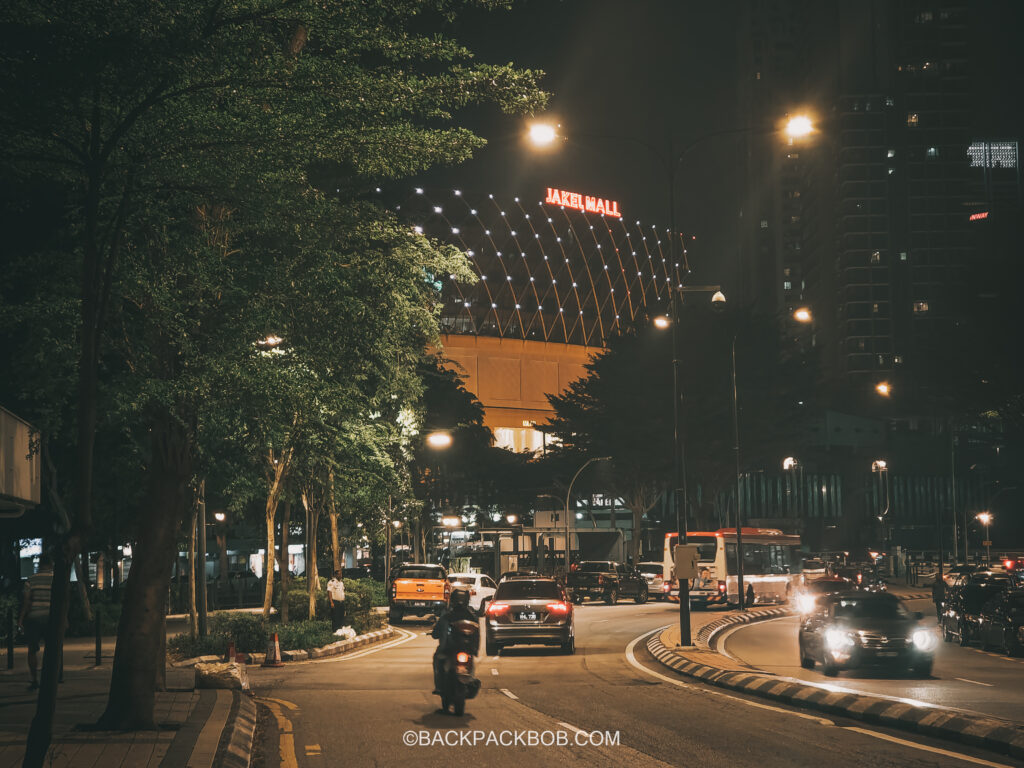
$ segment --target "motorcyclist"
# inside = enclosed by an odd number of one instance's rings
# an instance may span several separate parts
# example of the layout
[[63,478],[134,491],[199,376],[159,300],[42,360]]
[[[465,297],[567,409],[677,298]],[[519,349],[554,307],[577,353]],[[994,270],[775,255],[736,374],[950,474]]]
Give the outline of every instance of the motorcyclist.
[[440,695],[440,691],[443,685],[444,665],[449,645],[451,641],[451,626],[454,621],[467,620],[475,623],[479,620],[477,615],[469,605],[470,594],[466,588],[456,588],[451,593],[447,610],[437,620],[430,635],[439,641],[433,657],[434,685],[433,695]]

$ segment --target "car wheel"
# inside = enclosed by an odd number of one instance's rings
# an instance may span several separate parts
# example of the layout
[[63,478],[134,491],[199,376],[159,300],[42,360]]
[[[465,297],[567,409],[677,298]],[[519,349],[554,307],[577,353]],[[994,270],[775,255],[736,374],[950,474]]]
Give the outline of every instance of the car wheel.
[[809,670],[814,670],[816,663],[814,659],[807,656],[806,655],[802,640],[799,644],[799,648],[800,664],[802,668]]
[[912,669],[915,674],[920,677],[925,678],[931,677],[933,665],[933,660],[929,659],[928,661],[920,662],[914,665]]
[[486,655],[491,656],[495,656],[499,654],[501,649],[501,645],[496,642],[492,640],[488,639],[485,644]]
[[833,662],[825,661],[823,665],[822,671],[825,676],[830,677],[837,677],[839,673],[839,667]]
[[948,643],[952,642],[953,638],[953,635],[944,622],[942,624],[942,632],[943,640]]
[[575,645],[574,636],[570,636],[569,641],[561,643],[561,650],[567,655],[573,655],[575,651]]
[[643,604],[647,602],[648,598],[648,591],[645,587],[638,591],[634,601],[638,604]]
[[605,593],[604,600],[607,605],[613,605],[617,603],[618,598],[618,594],[617,589],[613,588]]
[[961,623],[959,627],[959,642],[960,646],[968,646],[970,642],[970,634],[969,629],[966,625]]

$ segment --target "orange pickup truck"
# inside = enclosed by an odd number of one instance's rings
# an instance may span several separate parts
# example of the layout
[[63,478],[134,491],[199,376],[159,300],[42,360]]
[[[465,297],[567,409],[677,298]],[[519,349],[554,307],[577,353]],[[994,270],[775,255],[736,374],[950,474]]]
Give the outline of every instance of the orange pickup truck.
[[425,564],[405,564],[398,569],[391,584],[389,603],[389,620],[391,624],[399,624],[406,615],[421,616],[431,614],[438,616],[446,609],[452,585],[446,579],[447,573],[445,568],[439,565]]

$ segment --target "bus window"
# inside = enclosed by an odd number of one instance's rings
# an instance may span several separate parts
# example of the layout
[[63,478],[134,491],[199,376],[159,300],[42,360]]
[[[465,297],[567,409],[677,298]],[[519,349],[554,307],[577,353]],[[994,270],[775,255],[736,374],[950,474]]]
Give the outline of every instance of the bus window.
[[[769,573],[770,564],[769,545],[759,544],[749,544],[743,543],[743,566],[745,574],[765,574]],[[726,562],[728,575],[737,575],[736,560],[736,543],[726,543]]]
[[689,536],[687,540],[687,544],[695,544],[698,548],[698,562],[712,563],[716,560],[718,540],[716,537],[694,536]]

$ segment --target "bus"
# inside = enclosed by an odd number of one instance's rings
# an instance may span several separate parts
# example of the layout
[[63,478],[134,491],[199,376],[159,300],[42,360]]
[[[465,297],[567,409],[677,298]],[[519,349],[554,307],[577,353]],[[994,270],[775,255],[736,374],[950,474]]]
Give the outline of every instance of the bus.
[[[777,529],[744,527],[742,531],[744,587],[748,594],[752,586],[756,603],[783,602],[788,600],[794,584],[800,584],[803,559],[799,535],[785,534]],[[687,532],[687,543],[698,545],[698,576],[690,583],[690,604],[695,608],[738,603],[736,528],[724,528],[713,532]],[[678,600],[678,586],[674,577],[674,551],[679,533],[669,533],[665,535],[663,566],[666,575],[670,575],[674,587],[669,596]]]

